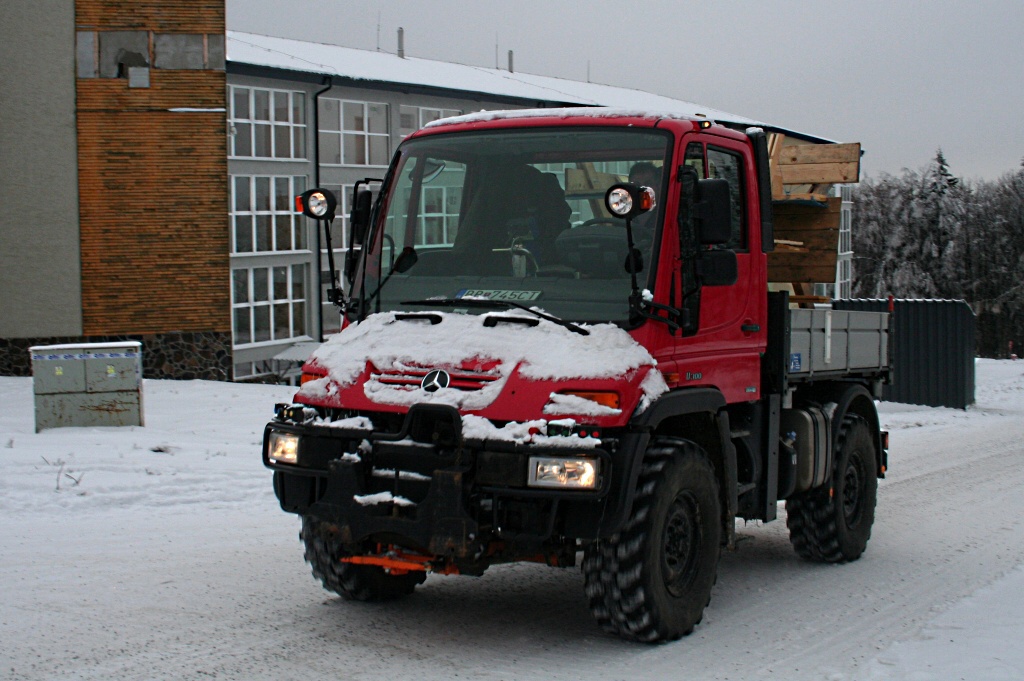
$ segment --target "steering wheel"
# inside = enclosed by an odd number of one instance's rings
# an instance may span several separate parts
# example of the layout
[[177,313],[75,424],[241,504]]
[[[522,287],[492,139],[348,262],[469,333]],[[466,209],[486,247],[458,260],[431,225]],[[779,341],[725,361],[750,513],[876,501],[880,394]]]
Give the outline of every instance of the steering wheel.
[[614,226],[624,226],[624,222],[620,219],[603,217],[599,217],[586,220],[580,225],[576,227],[576,229],[592,225],[603,224]]

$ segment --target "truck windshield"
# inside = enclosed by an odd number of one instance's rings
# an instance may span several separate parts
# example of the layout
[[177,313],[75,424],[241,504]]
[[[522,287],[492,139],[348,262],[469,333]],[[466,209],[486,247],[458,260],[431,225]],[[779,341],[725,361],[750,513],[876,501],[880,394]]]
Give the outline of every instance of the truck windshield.
[[[625,222],[608,214],[604,206],[605,191],[614,183],[630,181],[656,189],[656,210],[632,220],[633,241],[643,256],[643,269],[637,274],[640,287],[652,281],[666,176],[661,169],[670,168],[671,136],[663,131],[589,127],[491,131],[432,135],[404,143],[384,201],[384,214],[367,240],[361,280],[368,311],[424,308],[403,304],[403,300],[478,298],[513,301],[541,309],[564,320],[628,323],[631,280],[626,266],[628,249]],[[468,311],[487,311],[485,306],[466,307]]]

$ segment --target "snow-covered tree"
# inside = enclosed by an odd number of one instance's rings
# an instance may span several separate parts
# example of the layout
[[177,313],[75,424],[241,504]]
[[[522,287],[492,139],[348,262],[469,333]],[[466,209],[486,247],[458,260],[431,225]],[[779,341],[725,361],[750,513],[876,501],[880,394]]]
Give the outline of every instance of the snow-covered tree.
[[1024,166],[994,182],[968,183],[954,176],[940,148],[932,161],[921,171],[905,170],[900,177],[886,175],[864,181],[854,192],[853,246],[854,250],[854,296],[878,298],[889,294],[909,298],[932,297],[967,300],[978,316],[978,348],[984,356],[1005,356],[1010,339],[1018,349],[1024,341]]

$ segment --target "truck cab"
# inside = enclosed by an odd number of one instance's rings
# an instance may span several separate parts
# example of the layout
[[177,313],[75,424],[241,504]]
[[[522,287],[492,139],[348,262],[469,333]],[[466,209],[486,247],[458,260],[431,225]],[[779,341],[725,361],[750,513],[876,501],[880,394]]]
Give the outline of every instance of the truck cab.
[[[833,364],[831,315],[828,362],[808,361],[806,370],[790,371],[794,328],[785,294],[769,294],[767,256],[773,246],[767,143],[763,130],[736,131],[699,118],[597,109],[483,113],[437,122],[402,143],[369,211],[370,194],[353,197],[352,253],[344,268],[348,294],[336,293],[348,326],[311,356],[293,404],[279,405],[265,432],[263,453],[283,509],[302,516],[306,556],[325,587],[351,599],[385,599],[410,593],[428,572],[478,575],[494,563],[528,560],[563,567],[576,565],[580,551],[590,608],[604,629],[629,639],[662,642],[690,633],[709,599],[720,549],[733,546],[735,518],[774,520],[779,499],[788,499],[793,545],[805,558],[838,562],[855,559],[864,550],[874,513],[876,477],[884,471],[884,443],[872,400],[888,373],[885,320],[836,319],[847,362]],[[329,220],[328,197],[313,189],[303,196],[323,209],[306,213]],[[809,356],[821,332],[808,322]],[[874,342],[877,350],[866,359],[853,349]]]

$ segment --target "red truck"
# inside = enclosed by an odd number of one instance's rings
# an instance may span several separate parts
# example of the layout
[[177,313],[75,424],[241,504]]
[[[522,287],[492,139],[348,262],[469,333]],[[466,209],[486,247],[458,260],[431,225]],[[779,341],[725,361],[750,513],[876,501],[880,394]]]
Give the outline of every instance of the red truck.
[[[528,560],[562,568],[580,564],[591,611],[603,629],[633,641],[658,642],[684,637],[700,622],[715,582],[720,550],[734,546],[736,519],[772,521],[784,499],[792,545],[804,559],[832,562],[856,560],[865,549],[875,514],[877,479],[885,473],[887,437],[880,429],[874,402],[890,373],[887,314],[792,307],[787,292],[769,292],[766,260],[774,245],[768,145],[763,129],[735,130],[700,118],[594,108],[481,113],[440,121],[404,140],[382,182],[357,184],[350,223],[352,250],[343,267],[348,293],[333,290],[347,325],[308,359],[293,404],[280,404],[264,433],[263,458],[283,510],[300,515],[306,560],[326,588],[352,600],[383,600],[410,594],[430,573],[480,575],[493,564]],[[327,222],[334,217],[336,199],[316,188],[298,198],[304,213]]]

